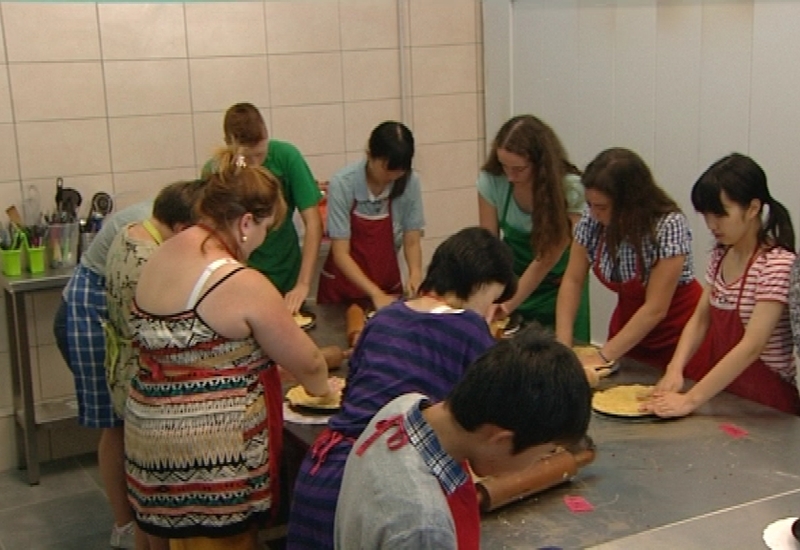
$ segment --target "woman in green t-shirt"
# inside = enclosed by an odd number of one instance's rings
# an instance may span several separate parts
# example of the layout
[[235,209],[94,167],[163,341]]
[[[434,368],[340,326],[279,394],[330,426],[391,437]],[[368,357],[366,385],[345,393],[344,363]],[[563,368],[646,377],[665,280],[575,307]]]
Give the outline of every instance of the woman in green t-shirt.
[[[512,298],[499,305],[496,317],[503,317],[517,310],[527,322],[534,320],[546,326],[555,327],[556,296],[568,261],[573,224],[579,220],[585,201],[579,170],[570,163],[559,139],[548,125],[532,115],[519,115],[508,120],[499,130],[477,181],[480,225],[498,235],[511,247],[514,255],[514,269],[519,279],[518,290]],[[590,337],[589,318],[588,285],[584,285],[573,331],[576,339],[588,342]]]

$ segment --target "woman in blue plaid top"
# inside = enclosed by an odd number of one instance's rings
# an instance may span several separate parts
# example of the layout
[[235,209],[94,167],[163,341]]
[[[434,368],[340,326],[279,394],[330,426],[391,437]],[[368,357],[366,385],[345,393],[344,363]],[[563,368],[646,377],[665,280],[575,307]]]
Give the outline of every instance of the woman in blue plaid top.
[[[694,276],[691,246],[692,236],[688,221],[676,203],[658,186],[645,162],[633,151],[614,147],[602,152],[588,165],[583,176],[587,205],[576,227],[568,266],[558,294],[556,320],[558,339],[569,346],[573,342],[572,326],[582,286],[590,268],[602,284],[618,295],[618,302],[610,321],[607,342],[593,355],[582,357],[584,366],[599,366],[627,356],[663,369],[671,358],[683,327],[691,316],[703,289]],[[695,360],[701,360],[702,354],[698,353]]]

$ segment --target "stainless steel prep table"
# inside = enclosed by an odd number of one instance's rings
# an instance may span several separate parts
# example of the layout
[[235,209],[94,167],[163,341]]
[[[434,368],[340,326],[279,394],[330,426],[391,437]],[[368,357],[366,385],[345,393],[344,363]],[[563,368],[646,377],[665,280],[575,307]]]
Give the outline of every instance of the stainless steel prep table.
[[32,384],[30,346],[27,328],[26,296],[37,292],[61,289],[65,286],[73,272],[73,267],[57,270],[49,270],[44,273],[34,275],[26,273],[15,277],[0,275],[0,284],[4,290],[12,379],[13,402],[16,420],[15,424],[16,442],[19,468],[27,468],[27,475],[29,484],[38,484],[40,475],[38,445],[36,431],[38,426],[75,417],[77,411],[65,404],[64,400],[57,400],[34,403]]
[[[593,414],[589,432],[598,446],[597,460],[579,471],[575,480],[483,516],[482,525],[482,548],[530,549],[550,546],[569,549],[599,546],[604,549],[641,548],[762,548],[761,535],[765,526],[778,519],[800,514],[800,419],[724,393],[689,417],[672,420],[620,420]],[[308,333],[320,345],[345,345],[345,307],[311,305],[310,309],[317,314],[317,326]],[[290,484],[306,449],[324,427],[285,423],[291,465]],[[654,368],[624,360],[621,371],[605,380],[602,387],[632,383],[654,384],[659,374]],[[570,513],[563,500],[564,495],[583,495],[594,507],[594,512]],[[720,429],[723,424],[733,424],[748,431],[748,436],[736,439]],[[346,370],[333,373],[345,376]]]
[[[620,420],[593,414],[589,432],[599,448],[596,461],[581,470],[573,481],[484,516],[482,523],[482,548],[528,549],[549,546],[572,549],[604,544],[601,548],[762,548],[761,533],[770,522],[800,513],[800,419],[724,393],[689,417],[672,420]],[[655,383],[659,372],[644,365],[624,361],[621,371],[604,381],[604,386],[625,383]],[[571,513],[562,499],[566,495],[582,496],[594,506],[594,512]],[[731,423],[749,432],[745,437],[734,438],[720,427]]]

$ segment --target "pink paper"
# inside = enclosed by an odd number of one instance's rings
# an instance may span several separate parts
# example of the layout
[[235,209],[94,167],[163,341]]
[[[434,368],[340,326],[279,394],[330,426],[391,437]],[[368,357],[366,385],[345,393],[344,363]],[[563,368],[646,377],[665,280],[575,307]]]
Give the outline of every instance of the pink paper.
[[564,501],[567,506],[571,511],[575,513],[584,512],[589,512],[594,510],[594,508],[590,502],[583,497],[579,496],[574,496],[566,495],[564,497]]
[[750,434],[748,431],[734,424],[730,423],[724,423],[719,426],[721,430],[722,430],[729,435],[734,438],[741,438],[745,437]]

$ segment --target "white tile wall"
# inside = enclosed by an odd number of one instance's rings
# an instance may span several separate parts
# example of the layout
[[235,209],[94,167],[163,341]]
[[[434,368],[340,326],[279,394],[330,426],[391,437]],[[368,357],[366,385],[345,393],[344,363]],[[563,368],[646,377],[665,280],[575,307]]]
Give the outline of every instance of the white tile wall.
[[245,101],[264,108],[270,104],[268,65],[266,55],[224,57],[189,59],[191,87],[192,107],[195,112],[215,111],[221,133],[222,117],[226,109],[233,104]]
[[395,0],[355,0],[340,2],[340,25],[341,45],[343,50],[354,50],[384,48],[392,49],[397,47],[398,41],[398,29],[397,4]]
[[475,93],[429,96],[415,96],[413,100],[415,137],[418,143],[435,143],[462,140],[478,140],[478,105]]
[[228,2],[222,10],[216,2],[185,3],[189,57],[224,56],[235,56],[257,54],[266,54],[266,31],[264,23],[264,5],[260,2]]
[[355,101],[369,99],[396,98],[400,96],[400,61],[398,51],[394,49],[348,51],[342,54],[342,67],[344,86],[344,96],[346,101]]
[[62,3],[54,4],[14,2],[3,2],[2,7],[3,31],[9,62],[43,61],[100,60],[100,44],[98,30],[97,7],[94,3]]
[[340,51],[339,2],[322,2],[315,0],[294,0],[289,2],[284,1],[274,2],[268,0],[265,4],[265,14],[267,34],[267,51],[271,54],[335,51]]
[[11,104],[11,97],[9,85],[8,66],[6,65],[0,65],[0,123],[13,122]]
[[362,154],[366,149],[369,136],[374,127],[386,120],[401,120],[401,107],[399,99],[384,99],[382,100],[374,100],[349,102],[345,104],[345,134],[347,151]]
[[10,85],[15,117],[18,122],[43,120],[104,117],[106,113],[101,62],[71,62],[69,63],[22,63],[9,65]]
[[14,125],[5,123],[0,125],[0,182],[19,181],[19,174],[17,158],[16,141],[14,133]]
[[187,56],[186,28],[184,14],[184,6],[179,3],[120,4],[114,3],[97,3],[99,17],[100,31],[103,59],[181,58]]
[[194,165],[194,150],[192,142],[192,116],[187,114],[169,115],[116,118],[109,119],[109,129],[112,154],[112,163],[115,171],[123,172],[135,170],[145,170]]
[[342,56],[340,52],[329,53],[306,53],[269,56],[269,61],[271,104],[274,107],[326,103],[341,103],[343,98],[342,89]]
[[273,107],[272,112],[272,127],[271,134],[277,138],[304,145],[302,150],[305,154],[314,155],[344,152],[344,127],[343,104],[309,105],[293,107]]
[[474,44],[459,44],[459,45],[424,47],[412,48],[412,79],[414,95],[425,95],[474,92],[478,89],[477,83],[478,79],[476,49]]
[[108,61],[104,63],[105,85],[109,117],[119,117],[139,115],[186,113],[191,112],[191,105],[189,87],[189,69],[186,59],[160,59],[156,60],[132,60]]
[[197,177],[198,171],[192,166],[180,168],[171,168],[135,171],[115,174],[114,181],[116,192],[115,196],[116,208],[119,209],[153,198],[164,185],[181,180],[191,180]]
[[[38,189],[44,210],[52,208],[56,176],[81,192],[87,205],[93,192],[111,192],[118,209],[151,197],[167,182],[195,177],[215,148],[223,145],[222,116],[233,102],[252,102],[260,108],[272,137],[295,143],[305,155],[316,177],[326,179],[349,162],[362,158],[370,130],[382,120],[405,118],[418,140],[416,164],[423,174],[425,211],[431,226],[423,242],[425,262],[442,237],[477,220],[473,184],[483,146],[481,95],[479,0],[269,0],[248,2],[124,3],[43,3],[0,2],[0,204],[22,206],[23,191],[32,185]],[[67,395],[73,391],[72,381],[52,342],[51,325],[59,293],[35,299],[28,322],[36,342],[34,378],[37,398]],[[0,412],[11,407],[5,316],[0,313]],[[6,418],[0,413],[0,449],[0,470],[13,466],[13,430],[3,428]],[[400,64],[398,2],[403,9],[406,46],[405,89]],[[42,443],[49,457],[59,455],[56,442],[46,434]],[[457,218],[435,215],[442,204],[455,205]],[[402,110],[401,90],[410,93]]]
[[476,194],[475,185],[477,174],[474,167],[479,165],[478,150],[474,141],[460,141],[447,143],[423,144],[418,146],[415,158],[415,166],[420,175],[423,187],[427,191],[440,191],[458,188],[466,188]]
[[[426,223],[425,236],[429,238],[445,238],[461,228],[477,224],[477,197],[474,187],[467,188],[451,189],[440,191],[431,191],[423,190],[423,197]],[[440,213],[447,212],[446,216]]]
[[107,120],[100,118],[77,120],[54,120],[38,122],[21,122],[16,125],[21,173],[22,179],[64,176],[70,174],[94,174],[110,172],[110,145]]
[[315,177],[318,181],[324,181],[329,180],[332,175],[348,163],[345,154],[341,153],[336,154],[316,155],[306,156],[307,163]]
[[476,26],[477,14],[474,2],[462,0],[409,0],[411,46],[445,45],[450,44],[473,43],[477,40]]

